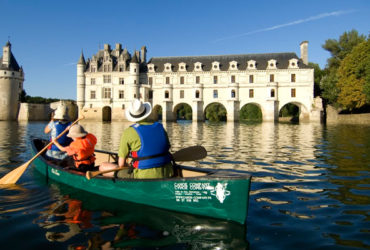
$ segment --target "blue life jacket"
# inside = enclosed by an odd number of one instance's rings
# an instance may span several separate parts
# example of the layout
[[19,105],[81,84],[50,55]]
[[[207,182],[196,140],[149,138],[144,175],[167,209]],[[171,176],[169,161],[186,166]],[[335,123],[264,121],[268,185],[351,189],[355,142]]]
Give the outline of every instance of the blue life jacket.
[[[71,122],[64,123],[56,122],[55,121],[56,136],[57,136],[63,132],[70,124],[71,126]],[[63,135],[57,140],[60,145],[64,147],[64,146],[68,146],[72,141],[72,139],[68,137],[67,138],[67,133],[66,133]],[[51,149],[52,150],[56,151],[60,151],[58,147],[54,144],[52,144]],[[52,137],[51,139],[53,139]]]
[[169,152],[170,145],[169,145],[165,130],[164,129],[162,124],[156,122],[150,125],[144,125],[136,124],[132,125],[140,137],[141,147],[139,151],[132,151],[131,155],[133,158],[133,167],[140,169],[147,169],[152,168],[159,167],[171,162],[172,158],[171,154]]

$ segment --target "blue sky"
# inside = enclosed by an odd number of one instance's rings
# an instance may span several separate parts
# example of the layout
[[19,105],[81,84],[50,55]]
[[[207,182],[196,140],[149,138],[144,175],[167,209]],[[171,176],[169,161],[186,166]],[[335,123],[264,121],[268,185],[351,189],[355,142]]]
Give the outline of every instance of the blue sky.
[[291,52],[300,56],[299,44],[303,41],[309,41],[308,61],[318,63],[323,69],[330,54],[321,47],[327,39],[337,39],[346,31],[355,29],[361,34],[368,35],[370,31],[370,0],[261,0],[257,1],[195,0],[143,0],[99,1],[65,0],[61,1],[39,0],[0,0],[0,45],[4,46],[10,36],[12,51],[18,62],[24,68],[26,79],[23,87],[30,96],[76,99],[76,64],[82,50],[88,59],[107,43],[114,47],[116,43],[120,43],[132,53],[135,49],[139,50],[144,44],[148,48],[148,58],[162,56],[183,56]]

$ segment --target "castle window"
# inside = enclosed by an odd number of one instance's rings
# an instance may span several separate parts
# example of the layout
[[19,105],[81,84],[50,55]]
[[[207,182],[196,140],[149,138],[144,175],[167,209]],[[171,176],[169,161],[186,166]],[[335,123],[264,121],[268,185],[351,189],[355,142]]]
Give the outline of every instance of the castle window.
[[96,83],[96,82],[95,78],[91,78],[91,82],[90,80],[91,85],[95,85]]
[[249,83],[254,83],[254,75],[249,75]]
[[96,91],[90,91],[90,99],[96,99]]
[[164,98],[167,99],[169,98],[169,92],[167,91],[165,91],[165,95]]
[[216,76],[214,76],[213,79],[214,84],[217,84],[218,82],[218,77]]
[[119,78],[119,83],[120,85],[124,85],[124,78]]
[[180,99],[183,99],[184,97],[184,90],[180,90]]
[[267,69],[276,69],[276,67],[277,61],[274,59],[272,59],[268,61],[268,64]]
[[180,84],[184,84],[184,77],[182,75],[180,78]]
[[195,94],[195,98],[199,98],[200,97],[200,93],[199,90],[196,90]]
[[296,82],[296,74],[291,74],[291,82]]
[[103,97],[104,99],[108,99],[111,98],[111,88],[103,88]]
[[119,99],[123,99],[124,97],[124,90],[119,90]]
[[164,66],[165,72],[172,72],[172,64],[170,63],[165,63]]
[[288,68],[299,68],[298,65],[298,59],[294,58],[293,58],[289,60],[289,63]]
[[231,98],[235,98],[236,96],[235,90],[231,90]]
[[200,82],[200,76],[196,76],[196,83],[199,84]]
[[297,89],[293,88],[291,90],[291,97],[296,97],[296,90]]
[[103,82],[106,83],[111,83],[111,75],[103,75]]
[[270,74],[270,82],[274,82],[274,74]]
[[249,98],[254,98],[254,91],[255,90],[251,89],[249,91]]
[[148,97],[149,99],[153,99],[153,91],[151,90],[149,90]]
[[153,78],[151,77],[149,77],[149,84],[153,84]]
[[179,64],[179,70],[182,71],[186,71],[186,63],[182,62],[180,63]]
[[119,65],[119,72],[123,72],[124,70],[124,66],[123,65]]
[[256,69],[256,61],[253,60],[249,60],[247,63],[247,69]]
[[166,77],[166,84],[170,84],[170,77]]
[[122,109],[125,109],[125,104],[122,104]]
[[212,70],[216,70],[216,71],[220,70],[220,63],[216,61],[214,62],[212,62]]
[[232,75],[231,78],[231,83],[235,83],[235,75]]
[[[88,105],[90,106],[91,109],[93,106],[93,104]],[[87,110],[84,111],[87,112]]]
[[194,65],[195,71],[202,71],[202,63],[200,62],[196,62]]
[[214,90],[213,93],[213,98],[218,98],[218,90]]
[[275,97],[275,90],[273,89],[271,89],[270,94],[271,97]]
[[233,61],[229,62],[229,70],[236,70],[237,68],[237,63],[238,65],[237,61]]

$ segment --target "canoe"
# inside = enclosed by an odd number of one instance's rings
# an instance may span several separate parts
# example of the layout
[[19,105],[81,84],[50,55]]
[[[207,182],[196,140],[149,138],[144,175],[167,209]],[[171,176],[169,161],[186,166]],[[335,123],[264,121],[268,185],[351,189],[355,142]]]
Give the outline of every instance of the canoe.
[[[99,176],[89,180],[86,178],[85,173],[64,168],[56,164],[56,162],[47,160],[43,154],[34,160],[33,164],[36,170],[50,179],[85,191],[110,198],[132,202],[160,208],[192,214],[233,221],[243,224],[245,224],[247,217],[251,179],[251,175],[246,172],[226,169],[216,169],[200,168],[177,165],[182,171],[183,177],[179,177],[159,179],[123,179],[111,177]],[[95,150],[96,162],[96,166],[104,162],[115,162],[118,154],[100,150]],[[34,155],[46,145],[47,141],[39,139],[33,139],[31,145],[31,150]]]

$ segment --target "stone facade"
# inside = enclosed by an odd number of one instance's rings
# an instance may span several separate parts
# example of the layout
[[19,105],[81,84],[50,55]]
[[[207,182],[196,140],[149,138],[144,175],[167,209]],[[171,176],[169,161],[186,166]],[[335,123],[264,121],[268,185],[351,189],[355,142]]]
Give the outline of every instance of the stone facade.
[[124,109],[134,98],[140,98],[145,101],[151,102],[154,108],[153,117],[156,118],[156,112],[161,108],[163,121],[172,121],[176,119],[176,111],[180,104],[187,104],[192,107],[193,121],[203,121],[205,117],[205,110],[211,103],[220,103],[227,109],[227,121],[238,121],[241,108],[245,105],[250,104],[256,105],[261,109],[264,121],[278,121],[279,112],[284,105],[292,103],[298,106],[300,111],[300,121],[321,121],[322,105],[314,100],[313,94],[314,78],[314,69],[308,66],[308,41],[300,44],[301,59],[294,53],[245,54],[237,55],[203,56],[163,57],[153,57],[147,63],[145,46],[131,55],[126,49],[122,50],[121,44],[116,44],[115,49],[111,49],[110,45],[106,44],[103,49],[86,61],[82,53],[77,65],[77,102],[79,113],[92,120],[125,120]]
[[3,48],[3,54],[0,60],[0,120],[16,120],[18,115],[19,107],[19,103],[20,95],[23,89],[24,75],[23,69],[18,64],[15,58],[12,53],[11,49],[11,45],[9,40]]
[[21,103],[20,106],[18,117],[18,121],[49,121],[51,117],[51,114],[58,106],[62,104],[68,107],[68,114],[70,118],[71,121],[76,120],[78,115],[78,110],[77,106],[75,102],[69,101],[59,101],[54,103],[46,104]]

